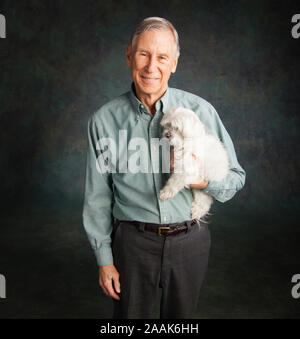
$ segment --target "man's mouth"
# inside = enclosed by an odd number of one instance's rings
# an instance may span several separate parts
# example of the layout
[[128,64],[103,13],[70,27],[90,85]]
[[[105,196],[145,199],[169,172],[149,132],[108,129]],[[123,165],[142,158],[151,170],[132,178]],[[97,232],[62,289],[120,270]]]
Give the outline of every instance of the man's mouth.
[[142,80],[147,83],[151,83],[155,82],[159,80],[159,78],[150,77],[142,76],[141,75]]

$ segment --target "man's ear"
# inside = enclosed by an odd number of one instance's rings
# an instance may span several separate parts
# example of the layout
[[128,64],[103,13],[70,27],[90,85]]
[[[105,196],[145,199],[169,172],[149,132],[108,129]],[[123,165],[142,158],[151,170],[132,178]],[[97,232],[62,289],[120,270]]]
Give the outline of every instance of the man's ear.
[[127,44],[126,47],[126,62],[129,67],[131,66],[131,56],[132,58],[131,53],[131,48],[130,44]]
[[177,66],[178,62],[179,55],[173,60],[172,61],[172,66],[171,73],[175,73],[176,71]]

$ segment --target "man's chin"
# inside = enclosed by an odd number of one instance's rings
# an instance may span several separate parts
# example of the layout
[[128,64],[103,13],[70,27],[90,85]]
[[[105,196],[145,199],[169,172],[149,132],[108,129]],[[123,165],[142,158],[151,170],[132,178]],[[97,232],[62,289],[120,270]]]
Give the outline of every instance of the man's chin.
[[155,83],[151,84],[150,83],[148,84],[142,81],[139,81],[138,83],[138,87],[145,92],[156,93],[160,91],[162,87],[160,82]]
[[148,94],[155,94],[159,92],[161,88],[160,87],[160,86],[149,84],[142,84],[144,83],[138,85],[138,86],[141,91]]

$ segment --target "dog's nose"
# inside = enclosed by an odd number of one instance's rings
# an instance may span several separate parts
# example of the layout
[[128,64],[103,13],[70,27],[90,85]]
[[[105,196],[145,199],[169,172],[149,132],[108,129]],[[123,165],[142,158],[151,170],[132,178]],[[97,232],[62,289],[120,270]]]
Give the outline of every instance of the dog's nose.
[[164,134],[166,138],[170,138],[171,135],[170,132],[167,132]]

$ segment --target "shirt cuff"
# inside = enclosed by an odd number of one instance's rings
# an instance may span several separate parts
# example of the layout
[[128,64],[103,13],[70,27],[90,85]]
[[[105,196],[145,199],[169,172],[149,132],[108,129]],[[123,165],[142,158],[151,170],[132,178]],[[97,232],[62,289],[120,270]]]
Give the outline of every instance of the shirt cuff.
[[227,190],[224,186],[224,183],[222,182],[210,181],[207,186],[202,190],[206,193],[213,192],[218,192],[222,191]]
[[98,267],[99,266],[109,265],[113,264],[113,258],[112,251],[111,247],[105,246],[99,246],[101,247],[95,250],[94,251],[96,258]]
[[213,181],[210,181],[207,186],[202,190],[205,192],[209,192],[210,190],[214,190],[215,188],[214,189],[214,185]]

